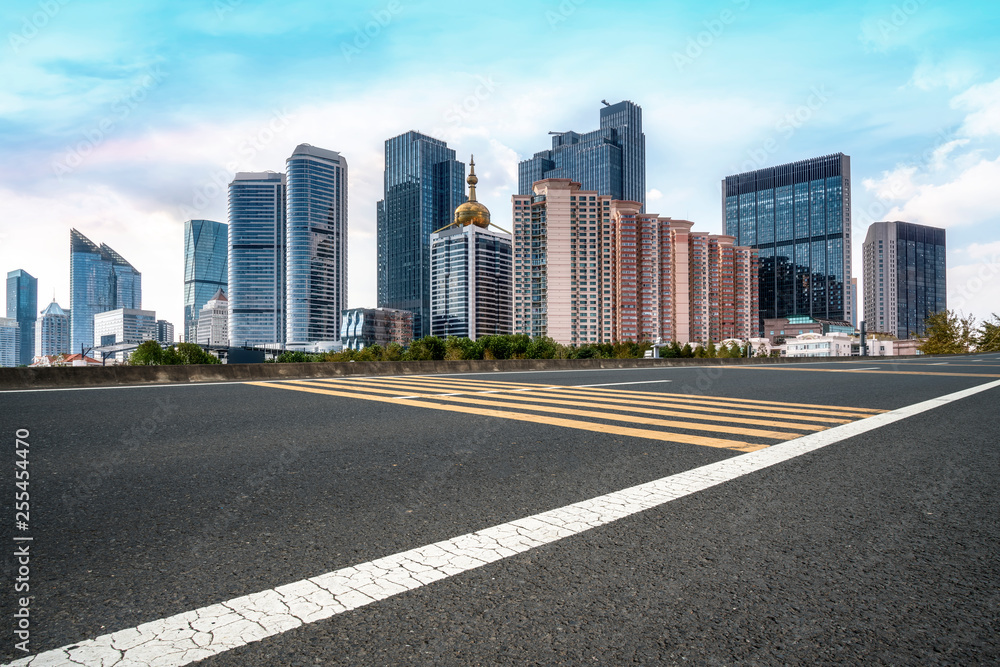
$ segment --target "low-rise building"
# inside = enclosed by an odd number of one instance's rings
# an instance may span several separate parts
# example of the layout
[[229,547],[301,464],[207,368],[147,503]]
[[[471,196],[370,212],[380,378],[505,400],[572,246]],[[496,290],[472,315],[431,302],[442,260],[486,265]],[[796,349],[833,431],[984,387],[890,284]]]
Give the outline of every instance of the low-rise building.
[[[98,347],[106,348],[117,346],[129,347],[138,345],[146,341],[156,339],[156,315],[154,311],[124,308],[120,308],[95,314],[93,327],[95,343]],[[119,363],[125,362],[132,349],[123,349],[115,352],[107,358]]]
[[372,345],[386,346],[395,343],[405,347],[413,340],[413,326],[414,312],[406,310],[381,308],[355,308],[343,310],[342,317],[341,341],[345,349],[360,350]]
[[809,332],[786,340],[786,357],[851,357],[854,349],[857,345],[856,339],[847,333],[833,332],[826,335]]

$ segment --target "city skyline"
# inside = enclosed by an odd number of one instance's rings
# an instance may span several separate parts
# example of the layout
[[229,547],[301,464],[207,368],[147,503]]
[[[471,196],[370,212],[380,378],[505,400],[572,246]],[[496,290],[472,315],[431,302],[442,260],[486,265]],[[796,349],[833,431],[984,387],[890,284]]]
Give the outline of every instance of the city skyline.
[[[331,10],[303,2],[280,14],[237,2],[178,3],[162,16],[141,2],[127,9],[62,4],[43,26],[22,33],[39,7],[34,2],[9,2],[0,12],[10,35],[0,59],[9,86],[0,105],[2,214],[0,257],[4,271],[23,269],[39,279],[40,302],[70,303],[68,264],[59,243],[70,226],[119,250],[143,275],[144,305],[171,322],[183,323],[183,223],[190,219],[226,220],[226,187],[237,171],[275,170],[299,143],[334,147],[351,160],[349,307],[376,306],[375,203],[381,198],[384,138],[415,130],[447,142],[460,156],[475,153],[488,188],[479,193],[502,227],[510,227],[508,202],[517,189],[517,164],[546,145],[549,131],[590,130],[600,101],[631,100],[642,107],[646,148],[647,210],[696,221],[699,229],[720,232],[719,183],[725,176],[843,151],[853,158],[853,275],[860,278],[860,243],[872,221],[899,220],[948,229],[948,306],[985,319],[1000,301],[1000,231],[988,188],[1000,173],[1000,58],[990,47],[1000,21],[1000,9],[967,2],[935,7],[927,3],[832,2],[804,14],[780,3],[766,8],[743,0],[688,7],[681,3],[636,3],[625,10],[609,3],[571,1],[549,7],[523,3],[472,9],[456,4],[351,3]],[[470,23],[518,26],[518,43],[487,33],[459,63],[448,55],[454,31]],[[623,29],[633,37],[613,56],[589,52],[588,39]],[[745,75],[731,76],[736,62]]]

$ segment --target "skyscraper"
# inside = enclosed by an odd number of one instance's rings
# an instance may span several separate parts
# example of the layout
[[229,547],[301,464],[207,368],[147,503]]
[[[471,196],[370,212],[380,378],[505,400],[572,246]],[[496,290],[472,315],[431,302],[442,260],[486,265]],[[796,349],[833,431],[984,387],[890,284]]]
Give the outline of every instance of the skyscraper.
[[533,183],[545,179],[567,179],[580,183],[582,189],[619,200],[636,201],[644,208],[645,200],[645,138],[642,128],[642,108],[628,100],[612,105],[606,104],[600,111],[600,129],[584,134],[571,131],[552,133],[552,148],[538,153],[519,164],[519,195],[531,195]]
[[284,343],[285,338],[285,287],[286,175],[273,172],[239,172],[229,185],[228,274],[230,316],[229,335],[234,346]]
[[514,240],[514,331],[536,337],[546,336],[565,344],[623,341],[675,340],[684,343],[751,337],[757,331],[757,261],[754,249],[735,246],[733,237],[690,231],[694,223],[641,212],[639,202],[618,201],[580,188],[580,184],[564,179],[548,179],[535,184],[533,196],[513,196]]
[[851,265],[851,205],[850,156],[839,153],[726,177],[722,183],[722,205],[725,233],[735,237],[737,244],[759,249],[759,318],[761,328],[765,319],[807,316],[822,320],[851,321],[853,306],[850,295]]
[[20,357],[20,329],[17,320],[13,318],[0,318],[0,367],[14,367],[19,365]]
[[6,316],[17,320],[19,327],[19,365],[30,365],[35,352],[35,324],[37,316],[37,279],[33,277],[24,270],[16,270],[8,273],[7,278]]
[[457,206],[465,201],[464,187],[465,165],[456,160],[455,152],[443,141],[412,131],[385,141],[384,199],[377,204],[378,288],[378,304],[380,308],[402,309],[414,312],[413,335],[418,338],[431,334],[430,236],[433,231],[448,225]]
[[173,324],[165,320],[161,319],[156,321],[156,341],[162,344],[168,345],[177,342],[175,338],[175,329]]
[[475,340],[482,336],[513,333],[512,311],[512,239],[510,233],[490,229],[490,211],[476,199],[475,162],[470,160],[469,199],[456,209],[453,223],[431,234],[431,299],[432,335],[443,338],[454,336]]
[[39,319],[36,323],[35,356],[52,356],[71,353],[70,344],[70,315],[53,300],[41,314]]
[[287,173],[286,300],[286,340],[288,345],[340,341],[341,311],[347,307],[348,187],[348,166],[345,158],[336,152],[301,143],[286,162]]
[[70,303],[71,307],[71,353],[81,353],[81,348],[94,346],[94,316],[99,313],[122,308],[141,309],[141,274],[119,254],[105,244],[98,246],[75,229],[71,229]]
[[184,277],[184,341],[194,342],[197,334],[197,323],[200,310],[218,290],[228,290],[228,228],[226,224],[207,220],[189,220],[184,223],[185,248],[184,253],[185,270]]
[[[94,318],[94,329],[95,343],[102,347],[118,345],[132,345],[137,346],[145,341],[156,340],[156,318],[155,311],[135,309],[120,308],[96,314]],[[113,353],[110,357],[119,362],[124,362],[132,352],[129,350],[122,350]]]
[[228,346],[229,342],[228,330],[229,308],[228,299],[220,288],[205,305],[199,313],[197,337],[196,341],[199,345],[212,346]]
[[907,222],[874,222],[869,228],[863,245],[864,313],[867,330],[891,334],[900,339],[923,336],[926,330],[925,321],[930,315],[947,309],[946,252],[946,230]]

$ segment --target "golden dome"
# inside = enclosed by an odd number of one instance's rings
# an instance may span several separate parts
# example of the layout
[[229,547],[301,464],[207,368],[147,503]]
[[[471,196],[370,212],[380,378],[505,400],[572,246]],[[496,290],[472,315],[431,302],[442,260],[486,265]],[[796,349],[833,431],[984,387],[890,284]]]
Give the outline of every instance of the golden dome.
[[454,224],[464,226],[472,224],[482,228],[487,228],[490,224],[490,212],[488,208],[476,200],[476,186],[478,182],[474,169],[474,155],[470,161],[470,174],[467,180],[469,187],[469,200],[456,208],[454,219]]

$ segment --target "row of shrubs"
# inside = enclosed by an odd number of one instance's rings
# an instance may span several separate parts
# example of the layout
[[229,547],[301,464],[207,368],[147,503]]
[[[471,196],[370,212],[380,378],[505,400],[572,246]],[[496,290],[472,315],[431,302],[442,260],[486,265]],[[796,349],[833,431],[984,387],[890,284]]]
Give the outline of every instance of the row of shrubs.
[[[359,351],[347,349],[337,352],[310,354],[299,351],[285,351],[273,361],[279,363],[375,361],[477,360],[532,359],[642,358],[652,347],[650,343],[619,342],[586,344],[579,346],[562,345],[549,338],[533,339],[524,334],[511,335],[491,335],[474,340],[453,337],[446,339],[430,336],[415,340],[406,348],[396,343],[386,346],[372,345]],[[128,362],[133,365],[219,364],[219,360],[194,343],[180,343],[164,349],[155,341],[145,341],[133,352]],[[744,356],[746,350],[737,346],[717,346],[711,342],[705,347],[674,343],[660,348],[660,356],[664,358],[707,358]]]
[[[279,363],[310,362],[465,360],[533,359],[642,358],[652,345],[648,343],[619,342],[586,344],[579,346],[566,346],[547,338],[532,339],[524,334],[510,335],[490,335],[474,340],[452,337],[445,340],[431,335],[414,341],[407,349],[395,343],[384,347],[375,345],[359,350],[346,350],[320,354],[286,351],[274,360]],[[711,342],[706,346],[681,345],[676,342],[659,349],[662,358],[707,358],[744,356],[746,350],[737,346],[717,346]]]

